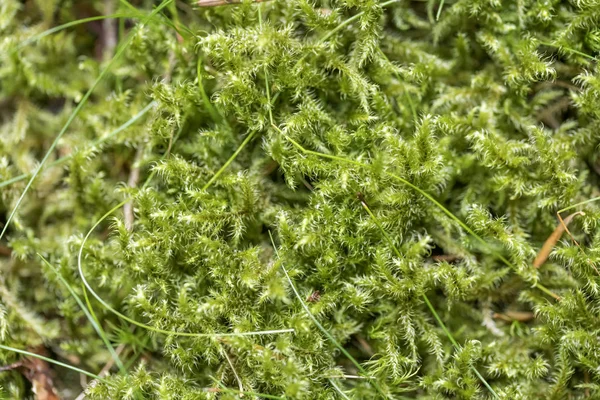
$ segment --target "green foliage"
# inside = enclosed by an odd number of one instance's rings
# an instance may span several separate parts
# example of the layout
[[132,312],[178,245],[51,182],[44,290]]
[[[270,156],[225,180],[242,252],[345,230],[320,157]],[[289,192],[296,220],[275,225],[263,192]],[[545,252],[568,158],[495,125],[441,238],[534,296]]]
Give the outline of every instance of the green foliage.
[[[57,387],[65,397],[82,389],[90,399],[226,399],[247,398],[332,399],[420,398],[425,399],[551,399],[599,397],[600,210],[594,201],[578,206],[586,212],[568,226],[577,244],[565,235],[540,269],[531,262],[557,224],[556,211],[600,195],[600,74],[595,57],[600,50],[600,4],[596,1],[459,0],[449,3],[360,0],[243,1],[224,7],[199,7],[196,2],[106,1],[72,2],[3,0],[0,5],[0,178],[0,204],[4,234],[0,246],[0,362],[9,366],[42,344],[58,372]],[[13,369],[0,373],[0,398],[31,398],[27,377]],[[108,375],[81,389],[76,371],[94,376],[118,359]],[[107,24],[101,13],[112,13],[120,20]]]

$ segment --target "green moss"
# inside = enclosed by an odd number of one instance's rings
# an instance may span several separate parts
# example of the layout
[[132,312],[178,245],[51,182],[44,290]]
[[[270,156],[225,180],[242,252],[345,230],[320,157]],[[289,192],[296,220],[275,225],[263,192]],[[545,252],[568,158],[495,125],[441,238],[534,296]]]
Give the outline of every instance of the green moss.
[[[599,196],[600,80],[596,57],[600,48],[600,4],[596,1],[510,1],[460,0],[450,3],[356,0],[242,2],[224,7],[200,7],[192,2],[103,0],[76,2],[4,0],[0,6],[0,161],[2,233],[0,268],[0,363],[8,365],[28,355],[14,351],[46,347],[49,358],[97,375],[108,362],[111,373],[85,389],[90,399],[199,399],[261,398],[325,399],[428,398],[573,399],[600,396],[599,310],[600,300],[598,205],[590,201],[575,208],[585,211],[568,226],[577,244],[565,234],[541,269],[533,267],[533,259],[558,223],[555,212]],[[3,398],[32,398],[31,385],[17,369],[0,372],[0,393]],[[65,398],[75,397],[81,389],[78,372],[54,365],[56,386]],[[105,12],[120,21],[106,24]]]

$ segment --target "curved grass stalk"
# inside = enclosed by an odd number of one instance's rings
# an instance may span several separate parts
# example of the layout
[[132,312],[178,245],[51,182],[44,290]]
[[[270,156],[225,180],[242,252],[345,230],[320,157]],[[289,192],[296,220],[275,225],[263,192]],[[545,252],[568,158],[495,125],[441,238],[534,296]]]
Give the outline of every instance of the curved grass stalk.
[[[265,84],[266,92],[268,103],[268,110],[270,122],[272,125],[274,122],[272,112],[272,106],[270,90],[269,81],[269,77],[266,63],[263,67],[265,76]],[[259,27],[261,32],[263,31],[263,24],[261,10],[261,4],[259,4],[257,8],[258,12],[259,23]]]
[[[315,325],[334,345],[340,352],[346,356],[365,378],[375,389],[379,394],[385,398],[387,397],[379,385],[368,373],[362,366],[322,325],[313,315],[296,288],[287,271],[282,262],[281,267],[294,294],[299,301],[302,307],[308,316]],[[272,235],[269,230],[269,234],[273,248],[278,259],[280,259],[279,254]]]
[[20,43],[17,49],[20,49],[26,46],[43,38],[52,34],[66,29],[70,27],[79,25],[100,20],[110,19],[114,19],[131,18],[139,17],[139,15],[128,14],[120,13],[104,15],[85,18],[73,21],[51,28],[40,33],[32,36],[26,39]]
[[597,197],[580,202],[567,207],[556,212],[559,214],[561,214],[565,212],[573,209],[578,207],[582,205],[585,205],[590,203],[595,202],[600,200],[600,196],[598,197]]
[[[462,221],[433,197],[428,193],[405,179],[391,172],[384,171],[385,174],[397,181],[411,188],[427,199],[432,203],[476,240],[487,248],[487,242],[470,228]],[[272,126],[287,140],[291,143],[299,150],[305,154],[313,155],[319,157],[347,163],[366,168],[371,168],[368,164],[338,156],[331,155],[306,149],[297,142],[288,136],[280,129],[274,125]],[[540,284],[536,282],[533,286],[557,300],[561,299],[559,296]],[[499,253],[493,251],[490,253],[509,267],[514,270],[517,268],[507,259]]]
[[[418,117],[417,112],[414,104],[407,90],[404,90],[405,97],[406,97],[413,116],[413,120],[416,125]],[[380,47],[379,49],[378,47],[379,52],[381,55],[388,63],[392,64],[390,60]],[[402,81],[402,80],[396,70],[394,68],[394,74],[398,80],[398,81]]]
[[[336,33],[352,22],[364,15],[364,11],[362,11],[345,20],[317,41],[316,44],[318,45],[322,44]],[[383,7],[399,2],[401,0],[388,0],[388,1],[381,3],[380,6]],[[296,62],[296,69],[300,63],[307,57],[308,53],[306,53]],[[270,122],[273,124],[273,121]]]
[[270,330],[249,332],[233,333],[216,333],[212,334],[185,332],[180,332],[161,329],[139,322],[119,312],[102,299],[90,285],[85,276],[83,269],[83,251],[86,243],[93,231],[107,218],[131,199],[130,198],[123,201],[111,209],[98,220],[96,222],[87,233],[82,242],[78,254],[77,262],[78,264],[78,272],[85,287],[102,306],[109,311],[120,318],[132,324],[147,330],[161,334],[188,337],[233,337],[244,336],[263,335],[294,332],[294,329],[288,329]]
[[[160,329],[137,321],[121,313],[112,307],[106,302],[96,293],[88,282],[83,272],[82,262],[83,256],[83,251],[86,243],[93,231],[107,218],[126,203],[132,200],[131,196],[118,204],[101,217],[90,229],[87,233],[82,242],[78,254],[78,272],[83,283],[84,287],[84,294],[87,305],[91,314],[95,318],[87,293],[88,290],[98,302],[109,311],[120,318],[135,325],[147,330],[167,335],[172,335],[190,337],[226,337],[239,336],[262,335],[294,332],[294,329],[267,330],[254,332],[213,334],[204,334],[185,332],[179,332]],[[254,131],[240,144],[234,153],[212,178],[205,184],[202,190],[207,190],[218,178],[222,173],[233,161],[246,145],[252,138],[257,131]],[[154,170],[148,177],[142,187],[145,188],[155,174]],[[183,124],[178,131],[174,140],[177,140],[183,129]]]
[[[91,17],[80,19],[73,21],[54,27],[32,36],[26,39],[17,46],[17,50],[21,49],[45,37],[69,28],[75,26],[100,20],[113,19],[117,19],[121,20],[129,18],[134,19],[140,19],[144,17],[143,13],[135,12],[130,14],[126,13],[118,13]],[[179,34],[183,33],[179,30],[182,26],[184,30],[190,37],[194,35],[192,31],[184,25],[177,27],[165,18],[152,18],[148,21],[151,21],[164,24],[176,30]]]
[[597,61],[597,57],[591,56],[578,50],[563,46],[559,46],[551,43],[552,42],[538,40],[539,43],[546,46],[556,48],[560,50],[561,49],[567,50],[573,53],[589,59],[593,61]]
[[0,343],[0,349],[10,351],[30,357],[34,357],[59,366],[63,367],[90,377],[104,382],[106,380],[99,376],[90,372],[52,359],[38,354],[15,348],[9,346],[1,345]]
[[[330,31],[318,41],[320,45],[336,33],[355,20],[361,17],[364,13],[364,10],[347,19]],[[380,4],[380,7],[385,7],[392,4],[401,1],[399,0],[389,0]]]
[[213,176],[202,188],[203,191],[208,189],[219,177],[228,167],[235,159],[244,148],[252,139],[255,135],[257,131],[252,131],[239,146],[234,153],[225,163]]
[[[138,113],[126,122],[108,134],[92,142],[89,148],[91,149],[95,148],[105,142],[114,137],[132,125],[136,122],[157,104],[153,101]],[[29,173],[25,173],[4,181],[0,183],[0,188],[4,187],[23,180],[32,175]],[[73,153],[60,158],[48,164],[46,168],[48,168],[60,165],[70,160],[73,156]]]
[[98,322],[97,319],[92,316],[72,287],[54,266],[47,261],[40,253],[36,253],[48,267],[56,274],[59,279],[68,290],[82,310],[106,346],[114,361],[122,373],[126,373],[126,370],[118,355],[115,351],[106,334]]
[[[457,351],[461,348],[433,306],[426,294],[422,293],[422,298],[433,315],[439,325],[455,348]],[[386,240],[391,247],[398,258],[402,258],[401,254],[379,221],[370,209],[364,200],[360,200],[363,207],[375,223]],[[471,369],[481,382],[490,392],[495,398],[499,398],[498,394],[494,390],[474,366],[470,366]]]
[[345,400],[350,400],[350,399],[341,389],[335,382],[333,379],[329,379],[329,381],[331,385],[340,396]]
[[436,21],[438,21],[440,17],[442,10],[444,6],[445,0],[441,0],[440,3],[439,7],[436,14]]
[[202,74],[201,76],[202,66],[202,58],[199,54],[197,62],[197,71],[196,69],[198,85],[202,99],[204,105],[211,116],[215,122],[220,122],[224,119],[218,111],[213,105],[210,100],[203,85]]
[[[0,234],[0,240],[3,237],[16,213],[24,199],[28,191],[39,174],[61,138],[68,129],[88,100],[92,93],[124,53],[134,36],[129,35],[118,49],[116,53],[107,66],[103,69],[90,88],[83,97],[75,109],[71,114],[63,127],[52,143],[50,147],[35,170],[18,200],[9,215]],[[141,22],[142,26],[146,25],[150,20],[153,17],[164,8],[173,0],[163,0],[159,6],[154,10]]]

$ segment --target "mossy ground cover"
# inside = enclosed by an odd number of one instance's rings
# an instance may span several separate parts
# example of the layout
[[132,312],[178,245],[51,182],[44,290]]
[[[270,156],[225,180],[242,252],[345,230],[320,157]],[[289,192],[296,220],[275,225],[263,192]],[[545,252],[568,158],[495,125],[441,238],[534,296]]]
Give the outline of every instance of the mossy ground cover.
[[0,209],[0,397],[8,399],[250,399],[600,399],[600,209],[595,200],[600,194],[600,74],[596,57],[600,51],[600,2],[596,0],[432,0],[143,1],[3,0],[0,4]]

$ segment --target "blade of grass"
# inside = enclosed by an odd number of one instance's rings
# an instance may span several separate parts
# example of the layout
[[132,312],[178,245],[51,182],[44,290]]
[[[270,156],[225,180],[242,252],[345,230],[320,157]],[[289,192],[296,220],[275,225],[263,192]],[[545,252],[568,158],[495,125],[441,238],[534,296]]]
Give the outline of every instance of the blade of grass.
[[436,14],[436,21],[438,21],[440,17],[442,10],[444,6],[445,0],[441,0],[440,3],[439,7]]
[[546,46],[556,48],[560,50],[561,49],[567,50],[573,53],[589,59],[593,61],[597,61],[596,57],[592,56],[589,55],[578,50],[563,46],[559,46],[551,43],[552,42],[538,40],[539,43]]
[[[182,121],[176,134],[173,138],[168,149],[162,156],[159,161],[165,160],[164,159],[169,156],[171,147],[178,139],[183,130],[187,117],[187,113],[182,119]],[[84,296],[85,301],[87,308],[92,316],[94,320],[99,320],[96,315],[88,295],[87,294],[86,286],[82,284],[82,289]],[[151,171],[153,172],[148,176],[142,187],[143,190],[147,186],[155,174],[155,171]],[[128,369],[128,367],[125,368]]]
[[[274,122],[272,112],[272,105],[270,92],[269,79],[267,64],[263,65],[265,80],[265,85],[268,104],[268,109],[270,124],[272,125]],[[263,26],[261,10],[262,4],[258,4],[257,8],[258,12],[259,26],[261,33],[263,32]]]
[[40,33],[32,36],[26,39],[20,43],[17,49],[20,49],[26,46],[43,38],[52,34],[66,29],[70,27],[79,25],[100,20],[111,19],[118,19],[135,18],[140,16],[138,15],[119,13],[115,13],[117,14],[104,15],[85,18],[73,21],[51,28]]
[[124,374],[127,374],[123,364],[111,344],[106,334],[96,318],[92,317],[92,316],[72,287],[54,266],[49,263],[40,253],[36,253],[42,260],[57,276],[62,283],[68,290],[82,310],[104,343],[119,369]]
[[204,191],[208,189],[220,176],[228,167],[235,159],[244,148],[252,139],[258,131],[252,131],[245,139],[237,149],[234,153],[225,163],[211,178],[203,187],[202,190]]
[[[385,398],[387,397],[379,385],[367,372],[362,366],[322,325],[312,314],[297,290],[284,265],[281,262],[281,267],[292,290],[305,312],[318,329],[329,339],[340,352],[345,355],[375,389],[379,394]],[[273,248],[278,259],[280,260],[279,254],[272,235],[269,230],[269,235]]]
[[573,209],[578,207],[582,205],[585,205],[590,203],[595,202],[600,200],[600,196],[598,197],[597,197],[580,202],[567,207],[556,212],[559,214],[561,214],[565,212]]
[[[26,195],[33,182],[39,174],[61,138],[68,129],[86,103],[92,93],[107,74],[121,57],[134,36],[130,35],[124,41],[108,64],[101,72],[95,81],[71,114],[62,129],[56,137],[31,177],[21,195],[9,215],[0,234],[0,240],[4,236],[10,224]],[[141,22],[142,26],[146,24],[150,18],[157,14],[162,9],[168,5],[172,0],[163,0],[163,2],[147,17]]]
[[[454,221],[471,236],[486,248],[489,247],[486,241],[478,235],[462,221],[440,203],[431,195],[405,179],[393,173],[384,170],[383,172],[393,179],[411,188],[430,201],[445,214]],[[319,157],[347,163],[369,169],[369,165],[358,161],[341,157],[318,152],[306,149],[297,142],[288,136],[278,127],[274,125],[272,126],[287,140],[299,150],[305,154],[313,155]],[[502,255],[495,251],[490,251],[491,254],[513,270],[517,270],[514,265]],[[557,300],[562,299],[557,295],[539,283],[535,283],[533,286],[539,289]]]
[[203,102],[205,106],[212,118],[216,122],[220,122],[224,119],[221,115],[213,105],[210,100],[204,88],[203,83],[201,72],[202,70],[202,58],[199,54],[197,64],[197,75],[198,85]]
[[82,374],[86,375],[92,378],[97,379],[104,382],[105,380],[97,375],[79,368],[63,363],[41,355],[23,350],[8,346],[2,345],[0,343],[0,349],[10,351],[31,357],[37,358],[56,365],[63,367]]
[[227,353],[227,351],[223,351],[223,353],[235,377],[238,383],[239,388],[240,392],[244,393],[243,385],[241,380],[233,364],[233,363]]
[[[88,282],[83,272],[82,260],[83,258],[83,251],[86,243],[93,231],[107,218],[126,203],[132,200],[132,198],[127,198],[110,210],[98,220],[94,224],[87,233],[82,242],[78,254],[78,272],[83,283],[84,287],[84,296],[89,310],[93,317],[95,318],[91,304],[87,295],[88,290],[93,296],[102,306],[115,315],[132,324],[151,331],[168,335],[184,336],[189,337],[217,337],[240,336],[261,335],[294,332],[294,329],[285,329],[238,333],[208,334],[204,334],[185,332],[180,332],[164,330],[141,323],[126,316],[113,308],[107,303],[96,293]],[[207,190],[216,180],[229,164],[234,160],[244,147],[251,139],[254,133],[253,131],[238,148],[219,171],[211,178],[203,188],[203,190]],[[154,170],[148,177],[142,187],[145,188],[155,174]],[[174,140],[177,140],[183,128],[182,124]],[[167,153],[163,154],[164,159]]]
[[[126,19],[142,19],[145,15],[141,13],[133,6],[134,13],[130,14],[126,13],[116,13],[107,15],[103,15],[84,18],[62,24],[44,31],[38,34],[32,36],[26,39],[17,46],[17,50],[21,49],[45,37],[69,28],[75,26],[100,20],[113,19],[118,19],[123,22]],[[163,18],[152,18],[148,20],[150,21],[164,24],[176,30],[181,34],[181,31],[173,24]],[[191,38],[195,33],[184,25],[181,26]]]
[[339,393],[341,397],[345,400],[350,400],[350,398],[342,391],[340,387],[339,388],[333,379],[329,379],[329,381],[330,383],[337,393]]
[[[426,294],[422,293],[422,298],[438,323],[441,328],[457,351],[461,348],[433,306]],[[361,204],[374,222],[397,257],[402,259],[402,255],[377,218],[373,213],[365,201],[361,199]],[[500,398],[497,394],[475,367],[471,365],[471,369],[482,383],[490,392],[495,398]]]
[[110,354],[122,373],[127,373],[119,356],[108,339],[108,337],[102,328],[98,323],[98,320],[91,315],[73,288],[54,266],[39,253],[37,254],[42,260],[56,275],[61,282],[69,291],[77,303],[100,337],[106,346]]
[[[93,149],[117,135],[132,125],[136,122],[157,104],[153,101],[138,113],[126,122],[108,134],[92,142],[89,148]],[[23,180],[30,176],[32,173],[25,173],[0,183],[0,188],[4,187]],[[52,162],[47,165],[46,169],[62,164],[69,160],[73,157],[73,154],[69,154]]]

